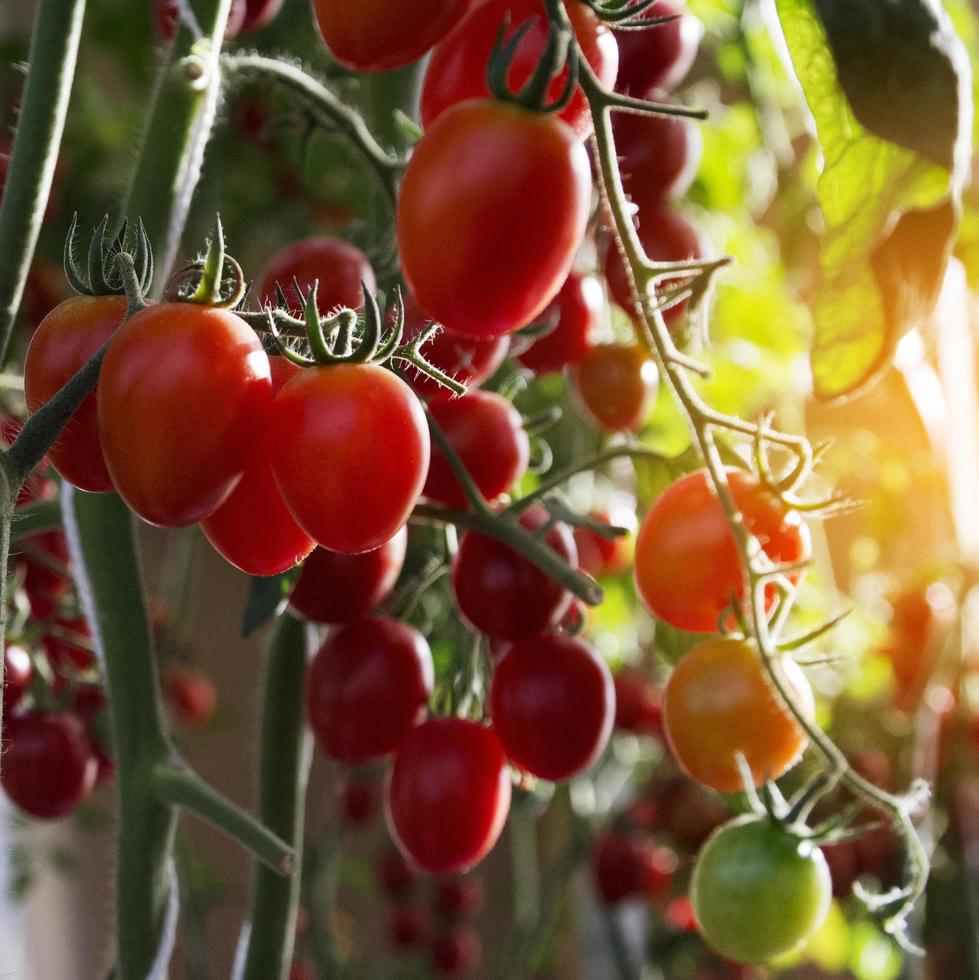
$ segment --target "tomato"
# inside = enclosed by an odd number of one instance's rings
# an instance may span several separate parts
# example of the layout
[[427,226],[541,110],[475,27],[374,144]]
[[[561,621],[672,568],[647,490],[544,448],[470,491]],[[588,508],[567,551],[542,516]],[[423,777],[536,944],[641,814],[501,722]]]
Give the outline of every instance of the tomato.
[[[270,23],[278,14],[285,0],[245,0],[245,13],[240,33],[250,33],[256,31]],[[234,8],[235,0],[231,0]]]
[[[24,368],[25,395],[28,408],[32,413],[37,411],[72,378],[112,335],[125,317],[127,306],[126,296],[76,296],[62,302],[45,317],[33,335],[27,353]],[[85,398],[49,452],[51,462],[66,481],[81,489],[94,492],[110,492],[114,486],[104,461],[99,435],[95,391]]]
[[441,880],[437,886],[434,901],[435,908],[446,918],[472,918],[478,915],[484,905],[484,880],[477,874],[472,873],[463,877]]
[[542,315],[542,321],[557,317],[553,328],[516,356],[520,364],[539,375],[561,370],[565,365],[579,363],[593,344],[604,306],[604,294],[597,278],[572,271],[556,297]]
[[653,88],[672,89],[683,80],[695,59],[703,29],[699,20],[685,9],[682,0],[657,0],[640,15],[642,19],[651,19],[681,14],[680,19],[639,31],[615,31],[619,52],[619,67],[616,90],[641,98],[648,97]]
[[21,553],[14,555],[14,566],[23,577],[23,586],[28,598],[31,614],[36,620],[46,620],[54,615],[60,599],[70,591],[72,586],[68,565],[70,557],[65,533],[59,529],[29,535],[21,540]]
[[437,976],[461,976],[479,968],[482,953],[479,935],[472,928],[456,926],[451,930],[438,936],[432,945],[432,965]]
[[369,824],[375,812],[378,800],[377,788],[374,782],[368,779],[351,776],[341,782],[339,795],[342,816],[346,824],[356,827],[363,827]]
[[[153,9],[154,25],[161,41],[168,42],[174,37],[179,21],[179,0],[153,0]],[[249,13],[249,8],[256,5],[248,0],[231,0],[227,23],[224,35],[225,40],[231,40],[238,36],[244,29],[244,25]]]
[[4,721],[4,750],[0,783],[10,800],[26,813],[39,818],[54,819],[74,811],[89,795],[95,783],[98,767],[82,718],[71,712],[39,713],[13,715]]
[[424,313],[453,330],[481,336],[494,336],[510,332],[534,320],[556,293],[567,276],[576,251],[583,238],[591,197],[591,180],[587,152],[568,127],[558,119],[492,100],[463,102],[443,114],[419,141],[404,173],[397,208],[397,237],[405,276]]
[[[718,791],[732,793],[742,790],[743,782],[735,755],[743,754],[756,786],[781,776],[799,760],[809,738],[782,704],[768,678],[755,644],[741,640],[718,638],[702,642],[685,653],[668,678],[663,701],[664,725],[669,744],[680,767],[692,778]],[[781,665],[807,718],[815,716],[812,689],[798,664],[786,657]]]
[[472,0],[359,0],[355,4],[343,0],[313,0],[312,7],[320,34],[331,53],[341,64],[356,71],[383,71],[400,67],[415,61],[446,35],[471,5]]
[[400,852],[390,848],[378,860],[376,871],[378,883],[383,891],[388,895],[395,897],[402,897],[416,885],[420,876],[413,866],[408,863]]
[[[734,538],[706,471],[702,470],[682,477],[659,497],[642,522],[635,548],[635,581],[641,598],[653,615],[678,628],[699,633],[717,632],[721,615],[734,599],[744,601],[746,588]],[[727,468],[727,477],[735,501],[744,518],[746,528],[757,538],[769,559],[776,563],[794,564],[807,559],[811,550],[809,531],[798,512],[789,509],[753,475],[741,469]],[[775,589],[766,589],[766,609],[775,602]],[[790,574],[792,582],[801,580],[802,571]]]
[[[473,628],[492,637],[514,639],[545,631],[559,622],[570,605],[572,597],[570,593],[502,542],[476,532],[468,532],[462,537],[453,567],[453,588],[458,609]],[[543,540],[572,567],[577,567],[577,556],[572,535],[566,524],[555,523]],[[520,524],[534,532],[550,520],[544,506],[533,505],[520,516]]]
[[429,915],[425,909],[413,904],[399,904],[388,908],[385,933],[389,944],[396,948],[409,948],[418,946],[427,940],[432,926]]
[[655,687],[639,668],[625,668],[614,675],[615,701],[616,708],[614,727],[616,731],[627,731],[638,734],[662,735],[662,692]]
[[181,666],[172,668],[167,671],[164,680],[164,697],[175,722],[186,727],[200,727],[208,724],[214,716],[217,704],[217,692],[211,680],[202,672],[194,668]]
[[[548,23],[543,0],[487,0],[476,4],[454,29],[433,51],[423,81],[420,106],[422,125],[427,131],[447,109],[463,100],[488,98],[487,71],[494,42],[507,16],[510,25],[505,38],[511,39],[523,23],[533,20],[533,25],[521,41],[508,73],[508,84],[512,91],[520,90],[533,73],[547,44]],[[604,85],[610,88],[615,82],[618,65],[618,49],[614,36],[584,3],[571,0],[566,5],[582,54]],[[574,129],[580,140],[586,138],[592,130],[592,120],[584,94],[579,86],[567,107],[561,111],[560,118]],[[551,82],[547,96],[554,100],[563,92],[568,74],[565,67]]]
[[281,249],[271,257],[266,265],[258,291],[261,303],[277,306],[276,282],[280,286],[294,315],[301,315],[303,304],[295,289],[294,278],[305,293],[317,280],[317,308],[321,315],[327,315],[340,306],[356,310],[363,305],[363,283],[372,294],[376,289],[376,281],[370,262],[360,249],[338,238],[323,236],[302,239]]
[[577,403],[586,419],[598,429],[608,432],[635,431],[641,429],[653,407],[658,389],[658,373],[655,363],[647,352],[636,344],[608,343],[592,347],[582,360],[569,371]]
[[474,866],[492,849],[505,823],[510,806],[511,786],[503,749],[494,729],[463,718],[432,718],[411,731],[400,746],[390,771],[385,798],[386,819],[392,836],[405,855],[424,870],[434,874],[452,874]]
[[33,674],[33,664],[29,653],[25,648],[15,643],[7,642],[4,647],[3,662],[2,706],[5,721],[11,710],[17,705],[31,681]]
[[760,962],[795,949],[819,928],[828,912],[831,899],[831,885],[828,867],[819,848],[786,832],[767,817],[748,815],[732,820],[713,833],[698,856],[692,876],[691,899],[698,926],[706,942],[725,957],[740,962]]
[[368,552],[348,555],[317,547],[305,561],[289,600],[293,610],[301,616],[315,622],[329,624],[348,622],[362,617],[385,601],[400,575],[405,556],[407,543],[407,528],[402,528],[384,544]]
[[596,889],[605,903],[613,904],[628,898],[638,897],[655,898],[666,890],[677,867],[677,856],[668,848],[654,845],[650,840],[631,834],[612,831],[604,834],[596,841],[592,853],[592,871]]
[[[631,551],[630,536],[623,535],[610,539],[603,537],[586,526],[582,525],[574,528],[574,536],[581,569],[594,577],[621,575],[631,567]],[[588,516],[593,520],[609,526],[611,521],[607,514],[592,511]]]
[[[491,501],[509,490],[525,473],[529,462],[530,446],[521,415],[508,400],[497,394],[477,390],[454,399],[435,401],[431,407],[432,417],[441,428],[466,469],[485,498]],[[437,444],[433,444],[430,465],[423,492],[428,498],[451,507],[466,507],[466,498],[462,488]]]
[[56,672],[70,674],[90,668],[94,662],[91,631],[88,621],[83,615],[71,618],[58,617],[48,624],[48,630],[41,640],[51,666]]
[[269,360],[254,332],[238,316],[226,310],[183,303],[166,303],[146,308],[131,318],[116,332],[103,361],[97,392],[99,428],[105,460],[115,486],[130,508],[147,522],[165,526],[186,526],[207,517],[228,497],[253,455],[255,438],[269,412],[272,395]]
[[319,747],[332,758],[353,765],[380,759],[397,748],[412,727],[424,717],[428,698],[434,687],[434,669],[428,644],[419,632],[405,623],[387,618],[369,618],[342,625],[332,632],[310,663],[306,688],[307,716]]
[[356,553],[379,547],[393,537],[407,520],[422,490],[430,459],[429,432],[422,406],[407,384],[386,369],[375,364],[348,363],[304,370],[282,388],[273,402],[270,429],[276,435],[269,444],[271,463],[284,501],[301,528],[321,546],[342,553]]
[[592,648],[578,639],[553,635],[535,635],[514,641],[496,664],[490,688],[491,711],[494,727],[512,764],[530,775],[555,782],[568,780],[590,767],[605,748],[611,733],[615,712],[615,694],[610,670]]
[[[275,481],[267,447],[268,442],[276,438],[275,431],[266,429],[240,480],[228,498],[209,516],[200,523],[206,537],[219,553],[234,566],[250,575],[263,576],[278,574],[298,564],[314,549],[315,543],[297,524],[288,510]],[[300,368],[283,357],[271,357],[270,362],[273,393],[277,393],[285,383],[300,373]]]

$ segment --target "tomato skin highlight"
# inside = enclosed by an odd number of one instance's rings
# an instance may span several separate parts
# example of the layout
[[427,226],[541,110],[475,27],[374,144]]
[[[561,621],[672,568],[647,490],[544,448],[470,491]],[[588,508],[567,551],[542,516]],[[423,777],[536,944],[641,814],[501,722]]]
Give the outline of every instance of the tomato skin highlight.
[[430,459],[429,432],[422,407],[410,387],[389,371],[375,364],[343,364],[303,370],[280,390],[272,405],[270,459],[283,499],[299,526],[322,547],[349,554],[371,550],[384,544],[404,526],[422,490]]
[[502,746],[493,728],[466,719],[432,718],[408,733],[395,756],[385,791],[385,814],[391,835],[408,859],[432,874],[451,874],[466,870],[481,861],[495,844],[508,816],[511,794],[511,783]]
[[[755,645],[742,640],[719,638],[702,642],[685,653],[671,673],[664,692],[663,719],[668,742],[680,767],[692,778],[720,792],[734,793],[743,790],[743,781],[735,756],[743,754],[756,786],[781,776],[798,761],[809,738],[782,704],[768,678]],[[807,717],[813,719],[815,710],[811,687],[800,667],[788,657],[783,662],[784,671]]]
[[270,407],[272,395],[269,360],[255,334],[244,321],[229,311],[178,302],[147,307],[124,323],[116,333],[105,356],[97,389],[99,428],[106,463],[116,488],[131,509],[149,523],[170,527],[185,526],[207,517],[228,497],[249,462],[256,430],[260,429]]
[[555,782],[571,779],[591,766],[608,743],[615,715],[615,694],[611,674],[606,664],[590,646],[575,638],[552,635],[535,635],[511,643],[496,664],[490,690],[491,712],[495,729],[512,764],[517,768],[539,778]]
[[427,700],[434,688],[434,669],[428,644],[419,632],[407,624],[385,617],[359,619],[333,631],[310,663],[306,687],[307,716],[319,746],[330,757],[351,765],[357,765],[382,758],[396,749],[411,729],[425,717]]
[[3,657],[4,665],[2,689],[2,704],[4,723],[12,710],[17,704],[31,681],[33,674],[33,665],[29,653],[20,645],[8,642],[5,644]]
[[[27,407],[33,413],[43,406],[101,347],[112,335],[125,317],[127,305],[126,296],[76,296],[62,302],[44,317],[31,339],[24,366],[24,384]],[[105,463],[99,436],[96,395],[93,390],[82,402],[48,453],[50,460],[65,480],[80,489],[92,492],[110,492],[114,487]]]
[[581,361],[569,370],[576,402],[584,417],[597,428],[606,432],[638,431],[643,426],[651,411],[657,395],[659,380],[657,368],[650,355],[636,344],[609,343],[595,346],[589,350]]
[[556,294],[566,278],[584,234],[591,197],[591,179],[587,154],[570,129],[559,120],[493,101],[475,100],[457,104],[441,116],[417,145],[405,171],[397,207],[397,238],[405,276],[423,312],[453,331],[481,336],[496,336],[513,331],[533,320]]
[[761,962],[795,949],[819,928],[828,912],[832,893],[829,869],[820,849],[785,832],[768,819],[748,814],[727,823],[713,833],[697,857],[691,884],[691,900],[698,927],[707,943],[726,958],[745,963]]

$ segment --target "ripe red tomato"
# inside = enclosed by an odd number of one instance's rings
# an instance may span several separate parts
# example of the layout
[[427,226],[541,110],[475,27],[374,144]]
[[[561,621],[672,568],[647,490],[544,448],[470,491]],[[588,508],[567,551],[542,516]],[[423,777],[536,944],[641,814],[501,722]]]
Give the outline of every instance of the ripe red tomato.
[[[250,33],[256,31],[270,23],[278,14],[285,0],[245,0],[246,9],[240,33]],[[234,7],[235,0],[231,0]]]
[[[43,405],[101,348],[126,316],[127,302],[125,296],[76,296],[62,302],[45,317],[33,335],[26,356],[24,371],[25,396],[28,408],[33,414]],[[107,492],[114,488],[104,461],[98,427],[96,396],[93,391],[83,401],[49,452],[50,460],[64,479],[78,488],[93,492]]]
[[619,68],[616,85],[618,91],[641,98],[647,97],[653,88],[672,89],[683,80],[695,59],[703,29],[700,21],[686,10],[682,0],[657,0],[640,15],[642,19],[651,19],[680,14],[679,19],[641,31],[615,31],[619,52]]
[[75,713],[63,711],[41,714],[14,715],[4,719],[4,750],[0,783],[11,801],[26,813],[39,818],[54,819],[72,812],[88,797],[95,783],[98,765],[87,734],[85,722]]
[[432,962],[436,975],[444,977],[468,974],[477,969],[481,960],[482,950],[479,936],[472,928],[458,926],[438,936],[432,945]]
[[[473,628],[492,637],[512,639],[544,632],[559,622],[571,604],[571,594],[505,544],[476,532],[468,532],[463,535],[453,568],[453,584],[456,603],[461,613]],[[577,556],[572,534],[566,525],[557,522],[547,533],[544,541],[573,567],[577,567]],[[549,515],[544,507],[534,504],[521,515],[519,523],[533,532],[549,521]]]
[[654,845],[651,841],[632,834],[611,831],[602,835],[596,842],[592,852],[592,870],[596,889],[605,903],[612,904],[633,897],[655,898],[665,892],[677,867],[677,856],[668,848]]
[[150,523],[166,526],[186,526],[207,517],[228,497],[253,455],[255,436],[269,412],[272,395],[269,360],[251,327],[230,311],[184,303],[166,303],[146,308],[127,321],[116,333],[105,356],[97,389],[98,419],[105,460],[115,486],[132,510]]
[[390,848],[378,860],[376,868],[376,875],[378,883],[385,893],[393,897],[402,897],[416,885],[420,876],[419,872],[409,863],[399,851]]
[[[477,390],[457,398],[437,401],[431,405],[431,413],[486,500],[493,500],[510,489],[525,473],[529,462],[530,446],[521,415],[508,400],[497,394]],[[423,492],[426,497],[450,507],[466,507],[466,496],[437,444],[433,444],[430,465]]]
[[463,718],[432,718],[409,732],[395,756],[385,794],[385,812],[390,832],[406,857],[432,874],[453,874],[474,866],[492,849],[507,819],[511,795],[511,785],[503,748],[493,728]]
[[9,642],[5,644],[3,658],[4,662],[2,696],[3,715],[5,721],[10,712],[20,700],[24,692],[27,688],[33,676],[33,667],[30,655],[25,648],[17,644]]
[[[545,49],[548,33],[548,23],[543,0],[485,0],[475,5],[433,52],[424,77],[421,96],[421,121],[426,130],[450,107],[463,100],[488,98],[487,71],[493,44],[508,14],[510,26],[505,37],[510,40],[522,24],[532,20],[534,26],[530,28],[518,47],[508,75],[508,84],[513,91],[519,90],[531,76]],[[618,51],[614,35],[584,3],[571,0],[566,5],[582,54],[605,86],[610,88],[615,82],[618,65]],[[586,138],[592,130],[592,120],[584,94],[579,87],[559,117],[573,128],[580,139]],[[554,99],[560,95],[568,81],[565,67],[551,82],[547,97]]]
[[405,623],[387,618],[368,618],[342,625],[331,633],[310,664],[306,688],[307,716],[319,746],[330,757],[352,765],[376,760],[395,750],[409,732],[425,715],[427,701],[434,687],[434,669],[428,644],[419,632]]
[[269,444],[272,467],[283,498],[300,527],[321,546],[343,553],[356,553],[379,547],[393,537],[406,521],[421,492],[430,459],[429,432],[422,406],[407,384],[386,369],[374,364],[344,364],[303,370],[280,390],[273,403],[270,429],[276,435]]
[[342,781],[339,788],[339,797],[341,812],[345,823],[354,827],[363,827],[369,824],[375,812],[379,797],[377,784],[373,780],[352,775]]
[[[288,510],[275,481],[267,447],[268,442],[277,438],[277,433],[266,428],[257,438],[257,446],[240,480],[228,498],[208,517],[200,523],[206,537],[220,554],[234,566],[250,575],[265,576],[281,573],[302,561],[315,548],[315,543],[297,524]],[[283,357],[271,357],[270,362],[273,393],[277,393],[285,383],[300,373],[300,368]]]
[[321,548],[315,549],[305,561],[289,600],[293,610],[301,616],[318,623],[333,624],[352,621],[369,613],[386,599],[395,585],[404,562],[407,543],[407,528],[402,528],[388,541],[369,552],[347,555]]
[[561,370],[565,365],[579,363],[593,344],[604,306],[604,296],[601,285],[595,277],[572,271],[556,297],[541,316],[542,321],[556,316],[556,323],[553,328],[516,357],[520,364],[539,375]]
[[[594,577],[621,575],[631,567],[631,553],[630,536],[626,535],[610,539],[605,538],[583,525],[574,527],[574,536],[578,554],[580,568]],[[608,526],[612,523],[608,515],[600,512],[591,512],[588,517]]]
[[618,731],[627,731],[637,734],[646,734],[660,736],[662,732],[662,692],[650,682],[642,670],[635,668],[625,668],[614,675],[615,699],[616,710],[614,728]]
[[338,238],[323,236],[302,239],[281,249],[272,256],[266,265],[258,291],[262,304],[276,305],[278,300],[275,285],[279,284],[294,315],[301,315],[303,304],[296,292],[293,280],[297,280],[304,293],[317,280],[317,308],[321,315],[327,315],[340,306],[359,310],[363,304],[362,281],[370,292],[376,291],[376,281],[370,262],[360,249]]
[[[745,585],[734,538],[705,470],[683,476],[659,497],[642,522],[636,544],[635,578],[640,597],[653,615],[678,628],[694,632],[706,633],[717,632],[721,615],[735,599],[745,599]],[[809,557],[811,549],[809,531],[798,512],[789,509],[753,475],[741,469],[727,468],[727,476],[735,502],[744,517],[746,528],[757,537],[766,555],[775,563],[798,563]],[[775,602],[774,587],[766,593],[768,608]],[[790,577],[796,583],[803,575],[799,571]]]
[[445,917],[455,919],[476,917],[482,909],[485,895],[483,879],[477,874],[472,873],[463,877],[443,880],[438,883],[434,900],[435,908]]
[[[757,786],[781,776],[799,760],[809,738],[781,703],[767,677],[757,648],[750,642],[719,637],[702,642],[685,653],[669,676],[664,695],[663,712],[665,732],[678,764],[692,778],[720,792],[739,792],[744,786],[735,756],[742,753]],[[799,666],[790,659],[783,660],[784,671],[807,717],[812,718],[815,710],[811,687]]]
[[514,641],[496,664],[491,684],[490,699],[493,723],[510,761],[517,768],[539,778],[557,782],[568,780],[590,767],[604,749],[611,733],[615,712],[615,694],[610,670],[592,648],[578,639],[553,635],[535,635]]
[[208,724],[213,717],[217,706],[217,691],[209,677],[201,671],[191,667],[180,666],[169,669],[164,678],[164,695],[169,709],[176,723],[189,727],[200,727]]
[[424,312],[452,330],[482,336],[495,336],[513,331],[534,319],[554,296],[569,273],[572,261],[584,234],[592,194],[588,155],[571,130],[560,120],[494,101],[474,100],[459,104],[442,115],[419,141],[405,171],[397,208],[398,241],[405,277]]
[[588,421],[600,430],[608,432],[637,431],[642,428],[652,409],[658,390],[658,371],[654,362],[646,351],[634,344],[608,343],[592,347],[580,362],[569,369],[577,404]]
[[428,939],[432,926],[430,914],[423,908],[413,904],[397,904],[389,907],[387,912],[386,933],[387,940],[392,947],[403,949],[415,947],[423,943]]

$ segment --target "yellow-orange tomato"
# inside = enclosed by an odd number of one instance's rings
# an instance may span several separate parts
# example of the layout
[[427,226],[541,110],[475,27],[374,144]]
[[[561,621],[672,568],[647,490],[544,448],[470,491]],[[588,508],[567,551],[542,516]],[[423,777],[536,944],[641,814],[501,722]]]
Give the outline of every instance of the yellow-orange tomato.
[[633,431],[640,429],[651,411],[658,387],[658,374],[656,366],[647,353],[637,346],[618,343],[611,343],[594,346],[571,371],[575,392],[584,415],[599,429],[610,432]]

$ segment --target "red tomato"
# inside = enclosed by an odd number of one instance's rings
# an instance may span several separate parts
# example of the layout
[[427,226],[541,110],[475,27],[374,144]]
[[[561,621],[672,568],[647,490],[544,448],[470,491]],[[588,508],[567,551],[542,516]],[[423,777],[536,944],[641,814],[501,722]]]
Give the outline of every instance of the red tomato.
[[[525,473],[529,462],[530,446],[521,415],[508,400],[497,394],[477,390],[454,399],[435,401],[431,407],[431,413],[486,500],[493,500],[510,489]],[[433,444],[430,465],[423,492],[426,497],[450,507],[466,507],[466,496],[437,444]]]
[[465,975],[479,967],[482,953],[479,935],[472,928],[455,926],[452,930],[437,937],[432,947],[432,962],[436,975],[444,977]]
[[439,881],[436,891],[434,902],[435,908],[444,916],[450,918],[472,918],[478,915],[484,905],[484,881],[478,874],[472,873],[466,876]]
[[472,0],[357,0],[356,4],[342,0],[312,0],[313,11],[321,36],[333,56],[342,64],[356,71],[382,71],[397,68],[415,61],[446,35],[471,5]]
[[429,432],[422,406],[407,384],[386,369],[374,364],[342,364],[303,370],[278,393],[272,406],[270,455],[275,476],[285,502],[301,528],[321,546],[344,553],[364,552],[386,543],[405,523],[422,490],[430,459]]
[[677,866],[676,855],[668,848],[655,846],[651,841],[611,830],[597,840],[592,853],[592,869],[596,889],[605,903],[613,904],[630,897],[656,898],[665,891]]
[[146,521],[163,526],[186,526],[207,517],[228,497],[254,453],[255,438],[269,412],[272,395],[269,360],[255,334],[241,318],[226,310],[181,303],[167,303],[148,307],[127,321],[115,334],[102,365],[97,392],[99,427],[105,459],[115,486],[130,508]]
[[88,620],[83,616],[68,619],[59,617],[49,624],[48,630],[41,640],[52,668],[57,672],[70,674],[91,667],[94,661],[94,656],[91,645],[91,631]]
[[[28,408],[32,413],[37,411],[73,377],[110,337],[125,317],[128,302],[125,296],[76,296],[62,302],[46,316],[34,333],[27,352],[24,368],[25,395]],[[49,452],[51,462],[66,481],[81,489],[94,492],[110,492],[114,486],[104,461],[99,435],[95,391],[85,398]]]
[[303,302],[296,292],[293,280],[297,280],[304,293],[317,280],[317,308],[321,315],[327,315],[340,306],[359,310],[363,304],[362,281],[372,293],[376,290],[376,281],[372,267],[363,252],[355,246],[337,238],[323,236],[303,239],[286,246],[273,255],[266,265],[258,292],[262,304],[276,305],[278,301],[275,287],[277,282],[285,295],[294,315],[301,315]]
[[[518,47],[507,79],[511,90],[518,91],[533,74],[547,43],[548,24],[544,2],[540,0],[486,0],[476,4],[455,28],[434,50],[425,73],[421,96],[421,121],[427,131],[439,116],[454,104],[467,99],[484,99],[490,96],[486,78],[493,44],[508,14],[510,25],[505,38],[510,40],[523,23],[534,22]],[[603,84],[610,88],[615,82],[618,65],[618,51],[614,35],[584,3],[571,0],[566,5],[582,53]],[[592,120],[584,94],[579,87],[567,107],[560,112],[560,118],[572,127],[581,140],[592,132]],[[551,82],[547,97],[555,100],[562,92],[568,79],[565,67]]]
[[672,89],[683,80],[695,59],[703,29],[700,21],[686,10],[682,0],[657,0],[640,15],[642,19],[651,19],[680,14],[679,19],[641,31],[615,31],[619,52],[619,67],[616,90],[641,98],[647,97],[653,88]]
[[84,683],[78,685],[75,691],[74,711],[83,718],[86,724],[90,742],[98,763],[96,782],[96,788],[113,777],[115,773],[115,765],[112,758],[111,731],[106,697],[101,685],[94,683]]
[[495,666],[490,691],[491,712],[495,729],[512,764],[530,775],[556,782],[568,780],[590,767],[604,749],[611,733],[615,712],[615,693],[610,670],[591,647],[577,639],[553,635],[536,635],[517,640],[510,645]]
[[4,721],[21,698],[28,686],[33,676],[33,664],[28,651],[18,644],[8,642],[4,646],[2,700]]
[[585,230],[591,196],[591,181],[587,154],[571,130],[559,120],[495,101],[463,102],[442,115],[418,143],[406,169],[399,196],[397,215],[398,242],[405,277],[424,312],[450,329],[480,336],[498,336],[529,323],[542,311],[564,282]]
[[554,327],[517,356],[518,362],[538,375],[561,370],[564,366],[579,362],[593,344],[604,306],[604,296],[600,283],[592,276],[572,271],[555,299],[541,316],[542,321],[556,316]]
[[[250,33],[256,31],[270,23],[278,14],[285,0],[245,0],[245,13],[240,33]],[[234,7],[235,0],[231,0]]]
[[291,608],[302,617],[319,623],[332,624],[346,622],[361,618],[385,601],[396,583],[404,562],[407,542],[407,528],[402,528],[391,539],[372,551],[349,555],[318,548],[306,559],[290,598]]
[[413,866],[408,863],[399,851],[391,849],[385,852],[378,861],[376,870],[378,883],[383,891],[388,895],[395,897],[402,897],[416,885],[420,876]]
[[[595,577],[621,575],[631,567],[631,557],[630,536],[626,535],[610,539],[605,538],[585,526],[576,526],[573,531],[578,554],[580,569]],[[607,525],[612,523],[606,514],[593,512],[588,515],[591,519]]]
[[175,667],[168,671],[164,680],[164,695],[168,706],[176,722],[187,727],[200,727],[208,724],[213,717],[217,704],[217,693],[212,681],[202,672],[192,667]]
[[23,578],[23,586],[28,598],[32,616],[38,620],[46,620],[54,615],[60,599],[71,590],[72,582],[68,574],[69,554],[67,540],[62,530],[52,530],[26,536],[21,542],[22,551],[14,556],[14,566]]
[[306,689],[306,703],[308,720],[321,749],[332,758],[353,765],[380,759],[397,748],[407,734],[425,715],[427,701],[434,687],[434,669],[428,644],[419,632],[407,624],[388,618],[368,618],[346,624],[333,631],[310,663]]
[[608,432],[637,431],[642,428],[651,411],[657,395],[659,378],[655,362],[647,352],[636,344],[608,343],[592,347],[580,362],[568,370],[577,404],[588,421],[598,429]]
[[493,728],[459,718],[432,718],[410,732],[396,753],[387,784],[385,807],[389,829],[405,856],[432,874],[452,874],[474,866],[493,848],[506,820],[510,805],[511,787],[504,751]]
[[396,948],[411,948],[421,944],[427,940],[431,930],[430,916],[424,908],[410,904],[400,904],[389,907],[387,912],[386,935],[389,944]]
[[[797,762],[809,739],[779,700],[766,674],[757,648],[751,643],[736,639],[718,638],[705,641],[687,651],[672,672],[666,685],[663,708],[665,730],[677,763],[692,778],[720,792],[739,792],[744,786],[736,759],[738,752],[744,756],[756,786],[782,775]],[[783,660],[784,671],[807,717],[812,718],[815,710],[811,688],[800,667],[790,659]]]
[[615,699],[616,710],[614,728],[619,731],[627,731],[639,734],[662,735],[662,694],[649,680],[641,670],[634,668],[625,668],[614,675]]
[[[476,532],[468,532],[463,535],[453,568],[453,584],[456,603],[461,613],[474,629],[493,637],[512,639],[546,631],[561,620],[571,603],[570,593],[503,543]],[[545,542],[572,567],[577,567],[577,556],[572,535],[566,524],[556,523],[546,535]],[[520,516],[520,524],[533,532],[548,522],[549,516],[544,507],[535,504]]]
[[339,795],[342,815],[348,826],[361,827],[368,825],[375,812],[378,800],[377,786],[373,780],[351,776],[341,782]]
[[76,809],[89,795],[95,783],[98,767],[82,718],[70,711],[39,714],[14,715],[4,721],[4,750],[0,783],[10,800],[22,810],[35,817],[50,819],[64,816]]
[[[683,476],[659,498],[644,518],[636,543],[635,580],[641,598],[653,615],[678,628],[694,632],[706,633],[717,632],[721,615],[735,599],[745,599],[745,585],[734,538],[705,470]],[[766,555],[774,562],[792,564],[806,560],[811,551],[809,531],[798,512],[790,510],[751,473],[728,467],[727,476],[735,502],[744,516],[746,528],[758,538]],[[775,602],[774,587],[766,592],[768,608]],[[796,583],[803,573],[797,572],[790,577]]]
[[[201,522],[202,530],[215,549],[234,566],[251,575],[263,576],[281,573],[302,561],[315,548],[315,542],[298,526],[287,508],[276,483],[269,458],[267,443],[276,438],[276,432],[266,429],[241,479],[229,497],[208,517]],[[273,393],[277,393],[287,382],[302,370],[284,357],[271,357],[270,362]]]
[[[154,24],[159,38],[165,42],[169,42],[174,37],[179,21],[179,7],[178,0],[153,0],[153,10]],[[224,40],[230,40],[236,37],[243,31],[246,18],[249,13],[249,7],[255,5],[247,0],[231,0],[229,14],[224,36]]]

